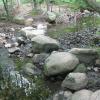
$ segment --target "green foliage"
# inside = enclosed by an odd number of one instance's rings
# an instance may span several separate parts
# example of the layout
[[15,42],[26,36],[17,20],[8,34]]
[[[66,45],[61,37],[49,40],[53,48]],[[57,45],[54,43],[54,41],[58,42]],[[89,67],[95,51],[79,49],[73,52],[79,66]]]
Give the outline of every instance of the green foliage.
[[100,35],[100,32],[97,31],[96,34]]
[[21,67],[27,63],[31,63],[33,61],[29,58],[23,58],[25,59],[15,58],[14,61],[17,68],[15,69],[20,70],[21,68]]

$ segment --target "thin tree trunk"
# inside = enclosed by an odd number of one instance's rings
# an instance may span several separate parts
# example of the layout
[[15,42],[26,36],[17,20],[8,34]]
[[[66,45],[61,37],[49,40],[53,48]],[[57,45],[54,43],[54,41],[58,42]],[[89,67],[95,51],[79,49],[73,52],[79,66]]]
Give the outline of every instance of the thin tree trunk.
[[7,15],[8,20],[9,18],[9,14],[8,5],[8,1],[6,0],[7,1],[3,0],[4,7]]

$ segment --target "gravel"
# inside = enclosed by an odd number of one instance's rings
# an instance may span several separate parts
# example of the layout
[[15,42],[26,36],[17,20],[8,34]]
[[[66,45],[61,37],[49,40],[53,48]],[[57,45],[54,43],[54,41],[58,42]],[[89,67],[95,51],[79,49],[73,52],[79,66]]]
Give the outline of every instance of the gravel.
[[93,39],[95,32],[95,30],[92,30],[86,29],[79,32],[71,33],[66,33],[60,37],[58,39],[61,45],[61,48],[65,50],[66,50],[77,47],[80,48],[85,48],[90,47],[93,43]]

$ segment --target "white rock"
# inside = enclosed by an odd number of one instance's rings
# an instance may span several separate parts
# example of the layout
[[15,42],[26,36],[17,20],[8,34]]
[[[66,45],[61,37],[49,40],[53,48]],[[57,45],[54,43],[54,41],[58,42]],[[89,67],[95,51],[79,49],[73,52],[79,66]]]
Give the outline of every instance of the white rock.
[[14,28],[10,28],[10,29],[13,33],[15,30]]
[[13,53],[20,50],[20,48],[16,47],[11,47],[13,48],[8,48],[8,52],[10,53]]
[[8,43],[4,45],[6,46],[4,47],[8,48],[12,47],[12,44]]
[[32,27],[26,27],[21,29],[22,35],[26,36],[26,37],[31,39],[36,36],[41,35],[45,35],[45,33],[46,31],[42,29],[36,29]]
[[38,30],[42,29],[47,30],[47,24],[43,24],[41,23],[37,25],[37,29],[40,29]]

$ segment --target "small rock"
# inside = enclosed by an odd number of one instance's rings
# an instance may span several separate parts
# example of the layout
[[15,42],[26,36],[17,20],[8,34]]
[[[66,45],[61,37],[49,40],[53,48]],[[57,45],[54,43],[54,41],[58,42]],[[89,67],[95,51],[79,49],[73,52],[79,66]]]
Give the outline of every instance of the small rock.
[[6,46],[4,47],[8,48],[12,47],[12,44],[8,43],[4,45]]
[[72,94],[70,91],[61,91],[57,93],[53,96],[53,100],[69,100],[71,98]]
[[79,64],[74,71],[75,72],[79,72],[83,73],[86,72],[87,68],[86,68],[85,64]]
[[37,25],[37,29],[38,29],[41,30],[39,29],[47,30],[47,24],[45,23],[40,23]]
[[99,71],[98,67],[95,67],[94,70],[95,72],[99,72]]
[[27,57],[31,57],[32,58],[33,57],[33,53],[29,53],[27,56]]
[[24,44],[25,44],[25,40],[24,37],[18,37],[17,40],[19,44],[19,45]]
[[69,73],[68,76],[67,75],[65,79],[62,83],[62,88],[67,89],[65,88],[73,90],[78,90],[83,88],[87,86],[88,82],[88,79],[85,73]]
[[89,66],[88,68],[87,66],[87,70],[91,71],[92,69],[93,68]]
[[25,26],[31,26],[33,22],[33,18],[29,18],[25,20]]
[[13,33],[15,30],[14,28],[10,28],[10,29]]
[[79,58],[80,62],[87,64],[94,64],[94,63],[96,59],[97,57],[98,59],[98,54],[96,50],[94,49],[78,48],[74,48],[69,51],[69,52],[73,54],[74,54]]
[[35,54],[33,58],[33,63],[37,64],[42,63],[44,63],[46,58],[50,55],[46,53],[42,53],[40,54]]
[[24,25],[25,19],[23,16],[15,16],[13,19],[13,21],[17,24]]
[[15,47],[11,47],[13,48],[8,48],[8,52],[10,53],[14,53],[21,50],[19,49],[21,48]]
[[31,75],[37,75],[41,73],[41,72],[36,66],[31,63],[27,63],[27,64],[23,66],[23,69],[24,73],[30,76]]
[[97,59],[95,63],[95,66],[100,67],[100,59]]

